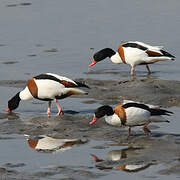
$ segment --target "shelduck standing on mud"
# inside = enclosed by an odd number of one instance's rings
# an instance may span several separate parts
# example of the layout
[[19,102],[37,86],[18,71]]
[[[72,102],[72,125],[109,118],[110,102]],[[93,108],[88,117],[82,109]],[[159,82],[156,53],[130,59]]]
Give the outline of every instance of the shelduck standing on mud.
[[148,65],[148,64],[152,64],[159,61],[170,60],[174,60],[175,56],[172,55],[166,51],[162,49],[164,47],[160,46],[153,46],[146,44],[142,42],[134,41],[129,41],[121,44],[116,52],[110,48],[105,48],[99,51],[94,54],[92,62],[89,66],[89,67],[93,66],[97,63],[103,60],[108,57],[110,58],[113,63],[120,64],[125,63],[123,64],[128,64],[131,66],[131,70],[130,74],[133,75],[134,75],[135,67],[137,65],[146,65],[147,70],[149,74],[151,73],[150,69]]
[[62,99],[72,95],[81,94],[86,94],[88,93],[78,88],[79,87],[84,87],[89,88],[88,86],[80,82],[74,81],[66,77],[60,76],[56,74],[48,73],[44,73],[46,74],[41,74],[36,76],[29,79],[25,88],[25,89],[17,93],[13,98],[8,101],[8,109],[5,111],[9,112],[17,108],[18,107],[21,100],[30,100],[34,98],[37,99],[44,101],[48,101],[48,105],[47,114],[50,115],[51,113],[51,102],[53,99],[57,106],[58,110],[58,115],[62,115],[62,109],[58,103],[57,99]]
[[125,126],[129,127],[128,132],[128,137],[129,135],[130,137],[131,127],[138,126],[142,126],[143,131],[149,136],[150,135],[150,131],[147,127],[150,122],[170,122],[161,116],[162,115],[166,115],[168,116],[173,113],[173,112],[158,108],[153,106],[135,102],[129,102],[124,104],[120,104],[114,107],[114,110],[111,106],[105,105],[100,107],[95,110],[94,118],[93,119],[90,123],[90,125],[94,124],[99,118],[101,118],[105,116],[105,121],[109,124],[117,126]]

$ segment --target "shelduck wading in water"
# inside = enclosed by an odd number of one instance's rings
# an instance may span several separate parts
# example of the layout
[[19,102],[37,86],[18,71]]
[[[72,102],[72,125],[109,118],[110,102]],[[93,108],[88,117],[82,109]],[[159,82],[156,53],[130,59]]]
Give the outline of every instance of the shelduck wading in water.
[[130,136],[131,128],[131,127],[138,126],[142,126],[143,131],[149,136],[150,135],[150,131],[147,127],[150,122],[170,122],[167,120],[160,116],[162,115],[166,115],[168,116],[174,113],[163,109],[157,108],[153,108],[153,106],[140,103],[132,102],[128,102],[130,103],[120,104],[114,107],[114,110],[111,106],[105,105],[100,107],[95,110],[94,118],[93,119],[90,123],[90,125],[94,124],[99,118],[105,117],[105,121],[109,124],[116,126],[125,126],[129,127],[128,132],[128,136]]
[[9,112],[17,108],[18,107],[21,100],[30,100],[34,98],[37,99],[44,101],[48,101],[48,105],[47,114],[50,115],[51,113],[51,102],[53,99],[57,106],[58,110],[58,115],[62,115],[62,109],[58,103],[57,99],[62,99],[71,96],[71,95],[88,94],[88,93],[78,88],[79,87],[84,87],[89,88],[88,86],[80,82],[74,81],[66,77],[60,76],[56,74],[48,73],[44,73],[46,74],[41,74],[36,76],[29,79],[25,88],[25,89],[17,93],[13,98],[8,101],[8,109],[5,111]]
[[116,52],[110,48],[105,48],[99,51],[94,54],[92,62],[89,66],[89,67],[93,66],[97,63],[103,60],[108,57],[110,58],[113,63],[120,64],[125,63],[123,64],[128,64],[131,66],[131,70],[130,74],[133,75],[134,75],[135,67],[137,65],[146,65],[147,70],[149,74],[151,73],[150,69],[148,65],[148,64],[152,64],[159,61],[170,60],[174,60],[175,56],[174,56],[162,49],[164,47],[160,46],[153,46],[146,44],[142,42],[134,41],[129,41],[121,44]]

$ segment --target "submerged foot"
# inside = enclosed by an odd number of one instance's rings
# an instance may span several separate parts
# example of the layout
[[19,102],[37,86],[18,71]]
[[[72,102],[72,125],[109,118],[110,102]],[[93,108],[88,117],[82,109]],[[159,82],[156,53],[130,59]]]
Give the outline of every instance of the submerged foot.
[[63,111],[60,112],[59,113],[58,111],[57,116],[61,116],[65,114],[64,113]]
[[143,130],[148,137],[151,137],[151,132],[146,126],[142,128],[144,129]]
[[51,115],[51,112],[49,111],[48,110],[46,114],[49,116]]

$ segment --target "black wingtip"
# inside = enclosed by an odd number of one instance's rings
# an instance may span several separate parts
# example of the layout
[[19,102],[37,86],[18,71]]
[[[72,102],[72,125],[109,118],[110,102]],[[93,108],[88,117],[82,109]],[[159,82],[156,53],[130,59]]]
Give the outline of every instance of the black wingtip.
[[175,114],[173,112],[165,110],[166,109],[160,109],[150,108],[151,115],[153,116],[158,115],[162,115],[171,116],[171,114]]
[[174,114],[174,112],[165,110],[166,112],[166,113],[170,114]]
[[84,87],[90,89],[90,87],[83,82],[81,82],[75,81],[75,82],[78,86],[79,87]]
[[173,59],[175,58],[175,56],[164,50],[160,50],[163,55],[169,57]]
[[164,114],[165,115],[170,116],[175,113],[173,113],[173,112],[165,110],[162,110]]

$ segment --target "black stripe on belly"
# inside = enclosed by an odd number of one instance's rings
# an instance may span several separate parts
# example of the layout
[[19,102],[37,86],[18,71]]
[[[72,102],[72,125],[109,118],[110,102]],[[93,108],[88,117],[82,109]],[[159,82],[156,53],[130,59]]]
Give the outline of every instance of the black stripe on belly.
[[145,51],[145,50],[149,49],[145,47],[136,43],[126,43],[121,45],[124,47],[126,47],[137,48]]

